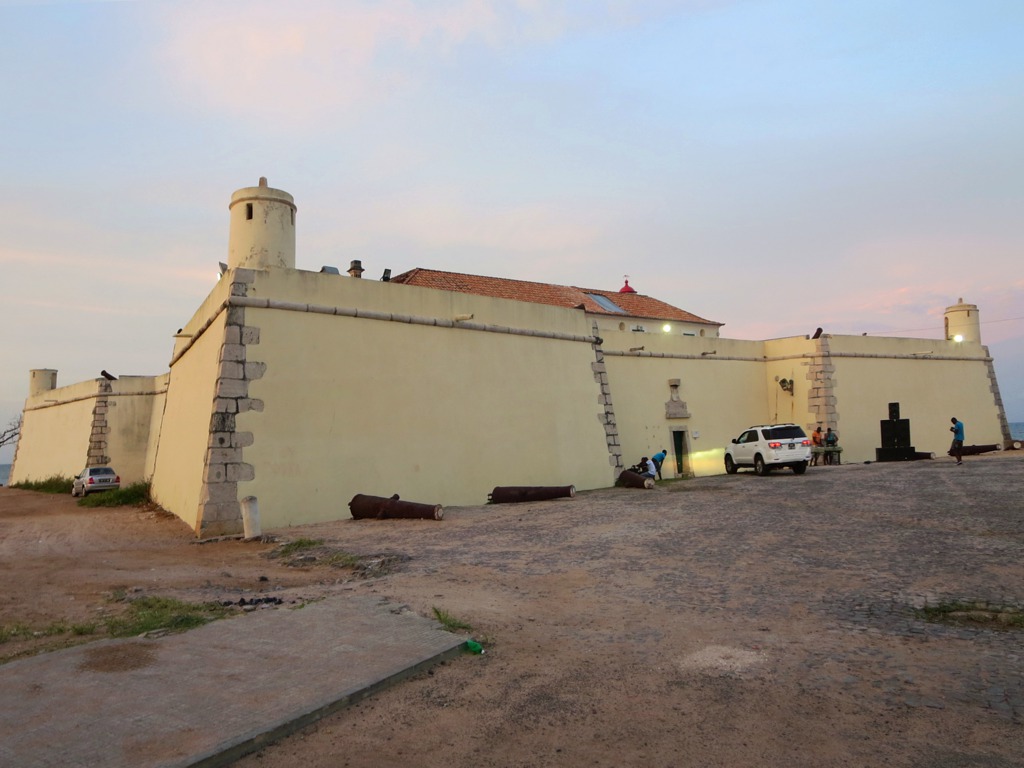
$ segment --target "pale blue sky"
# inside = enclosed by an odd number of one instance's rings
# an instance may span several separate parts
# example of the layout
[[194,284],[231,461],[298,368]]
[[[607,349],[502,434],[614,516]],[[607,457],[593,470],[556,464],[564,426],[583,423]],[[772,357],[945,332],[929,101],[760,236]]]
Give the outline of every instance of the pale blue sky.
[[978,304],[1010,419],[1024,422],[1024,4],[1018,2],[798,2],[794,0],[609,2],[459,0],[114,2],[0,2],[0,295],[6,320],[0,371],[0,425],[20,413],[31,368],[58,368],[60,385],[95,377],[102,367],[119,375],[164,373],[175,332],[205,297],[226,254],[229,194],[263,176],[296,197],[300,269],[362,259],[369,278],[418,266],[617,290],[626,273],[636,289],[718,322],[728,337],[765,338],[825,331],[941,337],[943,308],[959,298]]

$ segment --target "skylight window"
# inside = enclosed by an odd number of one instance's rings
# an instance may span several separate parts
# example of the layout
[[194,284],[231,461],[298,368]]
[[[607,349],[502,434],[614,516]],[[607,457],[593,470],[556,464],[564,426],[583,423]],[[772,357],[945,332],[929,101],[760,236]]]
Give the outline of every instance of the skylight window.
[[628,314],[607,297],[602,295],[587,293],[586,296],[595,302],[604,309],[610,312],[622,314]]

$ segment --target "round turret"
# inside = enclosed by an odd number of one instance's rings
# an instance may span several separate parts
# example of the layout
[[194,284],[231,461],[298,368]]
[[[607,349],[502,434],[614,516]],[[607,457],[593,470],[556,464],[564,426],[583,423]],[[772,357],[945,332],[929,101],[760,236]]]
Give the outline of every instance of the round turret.
[[53,369],[32,369],[30,372],[29,397],[33,397],[52,390],[56,388],[57,377],[58,371]]
[[275,267],[295,269],[295,218],[296,208],[292,195],[282,190],[270,188],[265,177],[260,177],[259,186],[239,189],[233,193],[229,207],[230,215],[228,268],[247,268],[260,270]]
[[959,298],[957,304],[947,307],[944,314],[945,330],[945,337],[947,341],[966,342],[981,344],[980,320],[977,305],[964,303],[963,299]]

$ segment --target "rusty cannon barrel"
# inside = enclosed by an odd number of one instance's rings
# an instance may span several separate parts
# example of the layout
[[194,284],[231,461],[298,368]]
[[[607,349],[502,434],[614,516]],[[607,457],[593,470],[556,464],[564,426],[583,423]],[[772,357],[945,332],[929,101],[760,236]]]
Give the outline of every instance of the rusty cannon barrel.
[[653,489],[655,485],[653,478],[643,476],[630,470],[624,470],[619,476],[614,484],[618,487]]
[[[1002,445],[993,444],[991,445],[964,445],[961,449],[962,456],[979,455],[984,453],[998,451],[1002,450]],[[951,449],[946,455],[952,456],[954,455]]]
[[441,520],[443,516],[443,509],[441,505],[436,505],[402,501],[397,494],[389,498],[379,497],[361,494],[356,494],[349,503],[349,508],[354,519],[418,519]]
[[488,501],[495,504],[540,501],[575,496],[575,485],[548,487],[495,487],[488,496]]

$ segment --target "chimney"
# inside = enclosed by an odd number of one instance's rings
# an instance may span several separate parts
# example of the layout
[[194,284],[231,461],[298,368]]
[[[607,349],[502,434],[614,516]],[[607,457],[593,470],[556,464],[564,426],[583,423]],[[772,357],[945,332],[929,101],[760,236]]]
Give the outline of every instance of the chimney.
[[361,278],[363,271],[360,260],[352,260],[349,267],[348,274],[352,277],[357,278]]

